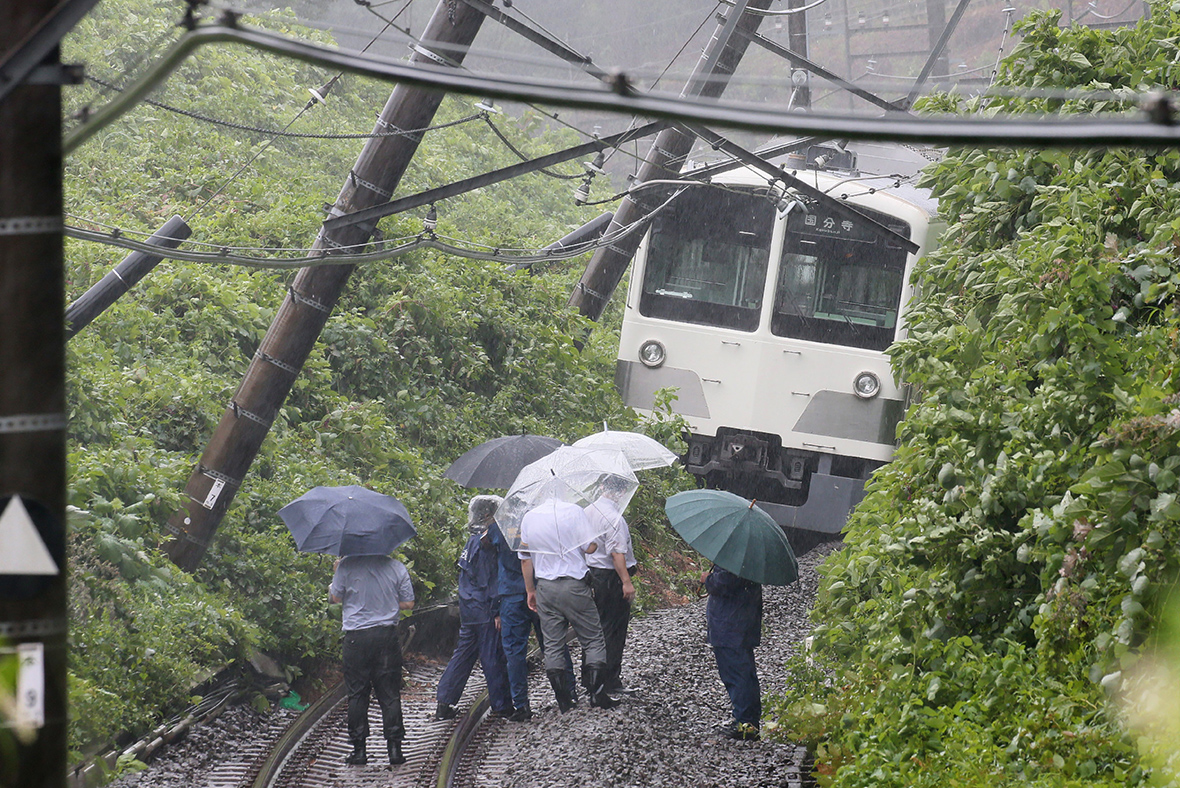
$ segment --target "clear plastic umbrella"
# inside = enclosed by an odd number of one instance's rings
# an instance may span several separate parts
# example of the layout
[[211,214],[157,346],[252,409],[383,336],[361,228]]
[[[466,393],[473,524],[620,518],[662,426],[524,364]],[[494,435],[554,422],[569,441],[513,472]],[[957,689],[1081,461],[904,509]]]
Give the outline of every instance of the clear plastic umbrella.
[[576,441],[573,446],[583,448],[605,449],[620,451],[627,459],[633,471],[670,466],[677,458],[676,454],[654,439],[641,433],[626,431],[605,430],[589,435]]
[[[562,447],[523,468],[497,511],[496,522],[511,549],[560,555],[609,535],[618,528],[622,514],[638,486],[638,481],[625,456],[619,451],[568,447]],[[550,501],[576,505],[585,511],[585,517],[567,516],[555,517],[551,532],[533,531],[526,540],[522,538],[521,526],[527,513]],[[562,507],[549,507],[556,511]]]

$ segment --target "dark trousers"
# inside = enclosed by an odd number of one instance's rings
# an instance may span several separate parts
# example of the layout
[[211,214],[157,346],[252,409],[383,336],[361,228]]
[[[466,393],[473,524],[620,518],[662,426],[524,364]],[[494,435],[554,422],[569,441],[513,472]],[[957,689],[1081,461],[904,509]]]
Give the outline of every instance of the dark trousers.
[[594,599],[599,615],[606,647],[606,689],[613,689],[621,686],[621,665],[627,632],[631,615],[631,604],[624,598],[622,580],[614,569],[589,568],[589,572]]
[[729,695],[733,711],[734,720],[739,723],[759,724],[762,711],[759,680],[757,675],[753,649],[749,648],[713,646],[720,677]]
[[461,623],[455,650],[438,684],[437,699],[440,704],[453,706],[458,703],[476,660],[480,661],[484,674],[492,710],[498,712],[512,712],[513,706],[506,664],[500,636],[493,620],[478,624]]
[[344,632],[343,647],[343,673],[348,695],[347,721],[349,737],[354,745],[362,744],[369,735],[368,711],[371,691],[376,696],[382,715],[384,737],[388,741],[399,741],[405,737],[400,695],[402,684],[402,658],[396,625],[388,625]]

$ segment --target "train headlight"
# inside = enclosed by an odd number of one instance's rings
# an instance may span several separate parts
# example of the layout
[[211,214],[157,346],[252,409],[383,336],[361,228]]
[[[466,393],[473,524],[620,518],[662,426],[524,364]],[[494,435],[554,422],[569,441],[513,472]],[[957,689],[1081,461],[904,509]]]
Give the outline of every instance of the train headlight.
[[871,372],[866,371],[858,374],[854,380],[853,385],[854,392],[859,398],[866,399],[870,399],[876,396],[880,392],[881,386],[880,380],[877,375]]
[[666,358],[666,349],[659,341],[653,340],[647,340],[640,346],[638,354],[641,362],[647,367],[652,368],[660,367],[664,362]]

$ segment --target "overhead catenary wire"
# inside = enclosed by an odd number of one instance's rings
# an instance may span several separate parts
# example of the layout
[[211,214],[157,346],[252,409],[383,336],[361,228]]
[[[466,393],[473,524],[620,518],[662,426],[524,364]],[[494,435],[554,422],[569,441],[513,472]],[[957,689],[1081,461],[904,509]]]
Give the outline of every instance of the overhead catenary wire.
[[66,155],[100,129],[121,116],[201,46],[217,43],[235,42],[277,54],[410,85],[505,100],[614,111],[753,131],[837,136],[850,139],[957,144],[1000,143],[1012,146],[1061,146],[1081,144],[1159,145],[1180,143],[1180,127],[1173,123],[1173,99],[1165,92],[1143,97],[1150,111],[1138,121],[1081,115],[1062,120],[995,115],[984,118],[955,116],[889,117],[868,118],[828,113],[787,113],[778,108],[721,101],[706,103],[663,94],[634,92],[623,74],[614,89],[600,86],[584,87],[541,80],[472,75],[448,70],[421,67],[368,55],[345,53],[259,30],[222,24],[202,25],[189,32],[136,83],[63,140],[63,151]]
[[[825,4],[828,0],[814,0],[814,2],[798,7],[774,11],[767,9],[762,9],[750,8],[745,11],[752,16],[775,17],[788,16],[802,13]],[[731,6],[735,5],[734,0],[720,0],[720,3]]]
[[[569,122],[564,122],[564,125],[566,125],[571,128],[575,129],[577,131],[581,134],[588,136],[594,136],[582,129],[580,129],[573,125],[568,123]],[[1119,95],[1115,97],[1116,99],[1126,101],[1128,97],[1124,94],[1125,95]],[[549,115],[549,113],[544,113],[553,118],[559,122],[563,122],[556,118],[556,115]],[[609,202],[610,200],[599,201],[602,202]],[[1093,98],[1093,95],[1089,95],[1088,98]],[[575,178],[579,176],[567,176]],[[477,115],[472,117],[478,117]],[[369,136],[368,134],[364,136]],[[404,6],[403,9],[404,11]]]
[[1092,15],[1099,19],[1106,21],[1120,17],[1127,13],[1127,12],[1142,0],[1131,0],[1119,11],[1110,15],[1099,14],[1096,8],[1096,3],[1092,0],[1088,3],[1088,7],[1079,14],[1078,19],[1087,15]]
[[[268,148],[278,139],[278,135],[271,135],[234,173],[227,178],[217,190],[205,200],[190,217],[191,218],[203,212],[206,207],[249,167]],[[281,131],[285,132],[306,113],[324,99],[323,95],[312,90],[313,98],[306,102],[303,106]],[[392,20],[371,39],[361,51],[363,54],[393,24]],[[325,93],[343,75],[339,73],[329,80],[324,89]],[[412,0],[408,0],[402,9],[394,17],[394,21],[408,8]]]
[[284,258],[248,256],[234,253],[242,249],[192,241],[189,246],[205,246],[219,249],[215,252],[202,252],[191,249],[166,249],[130,239],[118,229],[105,233],[67,225],[63,232],[69,237],[139,251],[146,251],[165,258],[220,265],[227,264],[260,269],[290,269],[328,265],[351,265],[381,262],[417,249],[430,248],[459,257],[489,261],[504,261],[518,264],[571,259],[603,246],[607,246],[643,228],[679,195],[681,189],[635,221],[595,240],[557,250],[543,250],[500,247],[429,233],[344,247],[331,251],[306,249],[290,250],[304,255],[298,257]]
[[[290,124],[281,129],[254,126],[213,117],[155,100],[145,99],[144,103],[162,110],[184,116],[202,122],[251,133],[280,138],[336,140],[348,140],[398,136],[414,136],[459,125],[480,119],[480,114],[476,113],[448,122],[417,129],[396,129],[388,131],[381,131],[337,133],[293,132],[288,131]],[[96,77],[86,75],[87,80],[116,91],[121,91],[122,88]]]

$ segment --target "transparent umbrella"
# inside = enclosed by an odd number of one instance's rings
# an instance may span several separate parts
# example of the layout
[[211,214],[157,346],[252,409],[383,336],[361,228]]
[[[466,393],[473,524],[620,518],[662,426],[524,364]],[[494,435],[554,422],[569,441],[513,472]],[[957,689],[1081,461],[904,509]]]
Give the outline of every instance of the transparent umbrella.
[[630,466],[634,471],[669,466],[678,458],[676,454],[654,439],[644,434],[628,431],[605,430],[589,435],[577,441],[572,445],[576,447],[615,450],[622,452],[627,459]]
[[[507,543],[511,549],[562,555],[588,542],[599,540],[616,530],[623,512],[638,486],[638,481],[625,456],[617,451],[562,446],[552,453],[530,464],[521,470],[496,514],[496,521]],[[554,524],[551,529],[533,531],[524,540],[521,527],[527,513],[549,502],[576,505],[585,511],[585,517],[574,516],[561,507],[552,506]],[[559,517],[559,509],[566,513]]]

